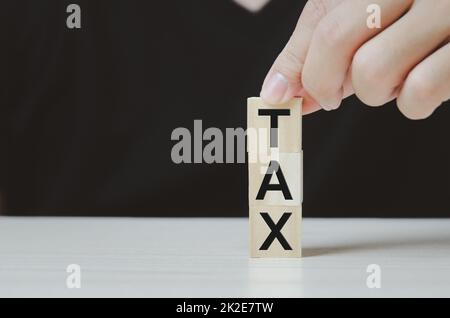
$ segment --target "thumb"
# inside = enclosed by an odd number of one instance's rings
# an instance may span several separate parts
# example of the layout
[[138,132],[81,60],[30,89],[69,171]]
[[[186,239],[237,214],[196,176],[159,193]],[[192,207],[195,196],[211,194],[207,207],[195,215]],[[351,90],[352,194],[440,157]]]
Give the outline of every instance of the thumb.
[[273,64],[264,81],[260,95],[264,100],[270,104],[279,104],[284,103],[301,93],[302,89],[301,80],[301,75],[303,67],[314,31],[322,18],[333,8],[344,0],[309,0],[306,4],[304,8],[293,33],[288,42]]

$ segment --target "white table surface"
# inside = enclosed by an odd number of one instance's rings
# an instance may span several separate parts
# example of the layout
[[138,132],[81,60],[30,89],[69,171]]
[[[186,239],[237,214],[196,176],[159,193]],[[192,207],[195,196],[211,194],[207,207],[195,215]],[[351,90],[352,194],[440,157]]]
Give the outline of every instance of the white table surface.
[[[157,219],[43,218],[20,218],[0,217],[0,296],[79,297],[296,297],[421,297],[450,296],[450,220],[306,219],[303,225],[303,258],[299,260],[248,259],[247,219]],[[79,264],[81,268],[81,289],[68,289],[66,285],[68,264]],[[366,284],[368,264],[378,264],[381,268],[381,289],[369,289]]]

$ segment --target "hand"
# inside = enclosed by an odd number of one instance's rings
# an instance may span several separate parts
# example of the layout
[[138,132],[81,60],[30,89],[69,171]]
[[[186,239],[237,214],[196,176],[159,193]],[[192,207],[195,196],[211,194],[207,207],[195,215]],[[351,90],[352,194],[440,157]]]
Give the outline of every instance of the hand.
[[[379,106],[397,98],[398,109],[410,119],[422,119],[428,117],[445,101],[450,99],[450,0],[309,0],[305,7],[292,36],[267,75],[261,93],[262,98],[273,104],[283,103],[295,96],[301,96],[305,98],[303,110],[305,114],[321,109],[330,110],[339,108],[343,98],[354,94],[366,104],[372,106]],[[370,4],[378,4],[381,9],[381,28],[368,28],[367,21],[369,14],[366,10]]]

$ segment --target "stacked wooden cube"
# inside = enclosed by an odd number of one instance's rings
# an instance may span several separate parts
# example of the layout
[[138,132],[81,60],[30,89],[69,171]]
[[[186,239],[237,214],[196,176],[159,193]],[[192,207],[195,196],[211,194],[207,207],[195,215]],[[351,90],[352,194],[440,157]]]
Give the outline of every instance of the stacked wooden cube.
[[302,213],[301,207],[303,194],[302,185],[303,174],[301,133],[302,129],[301,106],[301,99],[294,99],[283,105],[268,105],[260,98],[248,98],[248,118],[247,141],[249,176],[249,210],[250,232],[250,257],[277,257],[290,258],[301,257],[301,251],[300,236]]

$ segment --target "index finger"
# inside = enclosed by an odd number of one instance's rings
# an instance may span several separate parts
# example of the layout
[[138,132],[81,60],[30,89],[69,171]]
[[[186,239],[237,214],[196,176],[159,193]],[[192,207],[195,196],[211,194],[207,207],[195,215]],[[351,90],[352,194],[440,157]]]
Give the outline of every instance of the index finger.
[[267,102],[271,104],[278,104],[283,103],[300,94],[302,89],[301,80],[301,74],[314,31],[321,20],[325,16],[334,8],[345,0],[309,0],[306,4],[302,12],[295,29],[287,44],[277,58],[267,75],[264,82],[261,93],[261,97]]

